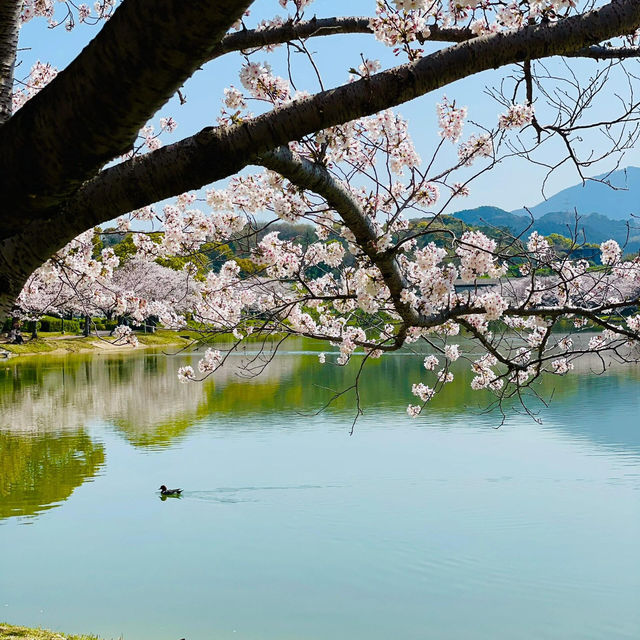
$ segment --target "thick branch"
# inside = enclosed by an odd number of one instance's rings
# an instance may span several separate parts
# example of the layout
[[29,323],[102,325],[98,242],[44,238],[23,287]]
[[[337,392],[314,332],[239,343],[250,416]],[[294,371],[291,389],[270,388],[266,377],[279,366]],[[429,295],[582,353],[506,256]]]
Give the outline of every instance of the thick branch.
[[22,0],[0,0],[0,126],[10,118],[12,111],[12,97],[16,56],[20,24],[20,16],[22,9]]
[[[0,222],[0,238],[21,227],[25,218],[46,217],[48,211],[56,207],[105,164],[131,147],[139,130],[211,53],[230,26],[250,4],[252,0],[160,0],[150,3],[146,0],[125,0],[96,37],[63,72],[13,116],[0,130],[0,176],[5,214]],[[10,4],[10,0],[3,0],[2,6]]]
[[357,199],[321,165],[315,164],[293,153],[286,146],[275,151],[262,154],[256,159],[257,163],[278,173],[297,186],[314,192],[322,196],[327,202],[340,216],[345,224],[354,235],[357,244],[379,270],[389,291],[394,307],[405,323],[410,326],[419,324],[421,319],[414,309],[400,298],[407,285],[393,255],[376,249],[377,235],[373,226]]
[[595,45],[583,48],[570,55],[572,57],[582,57],[600,60],[615,60],[635,58],[640,58],[640,47],[614,47],[608,46]]
[[[263,47],[282,44],[299,39],[345,34],[372,34],[373,30],[369,27],[370,17],[336,17],[319,19],[315,17],[311,20],[298,22],[289,21],[281,26],[250,30],[244,30],[229,34],[214,48],[210,60],[234,51],[249,51]],[[636,58],[640,57],[640,47],[619,47],[595,45],[580,48],[573,52],[565,54],[571,57],[581,57],[599,60]],[[425,42],[461,43],[477,37],[469,28],[445,28],[430,24],[428,37],[424,37]]]
[[[246,51],[262,47],[281,44],[298,39],[343,34],[372,34],[373,30],[369,27],[370,17],[336,17],[319,19],[315,17],[311,20],[298,22],[289,21],[283,25],[261,29],[240,31],[227,35],[212,52],[212,59],[233,51]],[[425,40],[441,42],[462,42],[475,37],[469,29],[443,28],[433,25],[429,27],[430,35]]]

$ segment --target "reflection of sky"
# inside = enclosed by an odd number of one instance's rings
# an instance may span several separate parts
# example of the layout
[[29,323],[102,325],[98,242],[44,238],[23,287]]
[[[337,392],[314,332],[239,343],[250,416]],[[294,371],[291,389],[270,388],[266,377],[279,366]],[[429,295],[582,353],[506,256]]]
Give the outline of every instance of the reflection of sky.
[[618,447],[640,453],[640,381],[637,376],[629,376],[617,371],[617,374],[598,376],[580,375],[578,379],[580,388],[578,397],[567,399],[558,398],[545,413],[545,420],[554,424],[554,428],[560,429],[576,437],[588,438],[594,442]]

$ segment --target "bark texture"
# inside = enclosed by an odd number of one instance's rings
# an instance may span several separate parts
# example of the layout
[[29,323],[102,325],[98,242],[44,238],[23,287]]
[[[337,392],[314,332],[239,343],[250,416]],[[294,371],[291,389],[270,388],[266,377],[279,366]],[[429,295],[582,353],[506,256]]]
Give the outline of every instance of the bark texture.
[[12,101],[14,74],[20,23],[20,16],[22,9],[22,0],[0,0],[0,126],[10,118],[12,111]]
[[139,130],[211,53],[232,24],[250,4],[251,0],[155,0],[125,0],[112,17],[79,56],[46,87],[18,111],[0,130],[0,177],[4,209],[12,213],[0,218],[0,239],[21,228],[25,219],[46,218],[85,181],[91,178],[108,162],[131,148]]

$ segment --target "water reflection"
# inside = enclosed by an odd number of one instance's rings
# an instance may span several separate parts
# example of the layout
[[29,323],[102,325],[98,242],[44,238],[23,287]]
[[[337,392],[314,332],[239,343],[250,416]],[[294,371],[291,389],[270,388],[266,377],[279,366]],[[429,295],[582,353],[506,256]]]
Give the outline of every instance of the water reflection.
[[61,434],[47,433],[29,434],[0,431],[0,520],[13,516],[33,516],[58,505],[67,499],[78,486],[97,475],[105,460],[104,445],[93,441],[84,430]]
[[576,376],[577,388],[572,390],[570,395],[563,394],[555,398],[544,415],[545,421],[551,422],[555,430],[569,434],[572,438],[587,439],[591,442],[623,451],[636,456],[640,454],[640,387],[637,370],[630,369],[609,372],[605,376],[583,375]]
[[[176,375],[177,367],[187,363],[195,364],[198,356],[193,354],[169,357],[162,353],[127,353],[59,358],[42,357],[9,364],[0,373],[0,428],[16,432],[62,432],[82,429],[97,421],[110,423],[133,446],[143,448],[160,448],[176,443],[195,425],[214,415],[213,427],[222,430],[237,427],[238,420],[243,420],[243,429],[286,428],[291,414],[310,414],[324,407],[333,394],[351,385],[359,363],[359,357],[348,367],[335,366],[330,355],[326,365],[319,365],[315,355],[300,351],[304,343],[289,345],[298,351],[273,358],[260,376],[253,378],[242,376],[242,364],[253,355],[248,352],[229,360],[229,365],[200,384],[179,385]],[[549,376],[538,385],[537,393],[551,402],[545,416],[565,415],[569,404],[576,413],[575,421],[558,420],[568,431],[586,435],[604,443],[629,445],[640,451],[640,435],[632,421],[640,406],[619,407],[617,389],[639,384],[639,367],[614,368],[604,376],[594,376],[591,369],[598,364],[585,358],[579,362],[574,373],[562,378]],[[410,392],[412,382],[434,383],[422,366],[422,357],[401,353],[368,362],[361,379],[360,394],[365,413],[382,417],[381,411],[402,415],[404,407],[415,399]],[[463,425],[470,412],[478,416],[494,400],[490,393],[471,391],[472,374],[467,363],[459,361],[454,368],[455,381],[433,400],[416,424],[425,425],[442,422],[442,416]],[[326,411],[348,418],[354,415],[354,394],[346,394],[331,404]],[[608,411],[616,412],[621,408],[622,419],[607,420],[611,428],[601,430],[598,417]],[[532,397],[528,406],[535,411],[542,410],[544,405]],[[626,403],[635,402],[637,394],[622,394]],[[486,420],[487,424],[498,425],[501,417],[496,415]]]
[[[598,378],[586,366],[568,377],[545,380],[539,390],[545,398],[554,395],[541,427],[529,418],[515,418],[502,429],[493,429],[500,419],[480,413],[490,397],[472,392],[464,365],[455,368],[456,380],[417,421],[404,414],[412,382],[430,382],[421,358],[400,354],[371,362],[362,379],[363,418],[353,438],[348,437],[354,399],[344,397],[321,416],[309,416],[335,391],[349,384],[359,362],[348,368],[318,364],[316,355],[297,351],[277,358],[259,379],[244,380],[234,366],[203,384],[180,386],[174,372],[196,357],[141,353],[10,362],[0,374],[0,513],[2,547],[21,551],[3,555],[0,579],[4,616],[11,622],[60,628],[88,628],[104,637],[157,638],[205,637],[273,640],[287,637],[385,640],[390,637],[489,640],[587,637],[626,640],[638,638],[639,525],[638,369],[618,369]],[[158,485],[185,487],[182,499],[158,500]],[[26,518],[50,509],[29,527],[19,526]],[[93,478],[59,509],[51,509]],[[172,606],[159,608],[170,590]]]
[[159,495],[159,499],[164,502],[168,500],[173,500],[171,499],[179,500],[183,498],[180,494],[176,494],[174,495]]
[[[174,442],[194,423],[220,408],[216,405],[222,390],[230,386],[230,394],[236,398],[243,397],[242,406],[249,405],[255,410],[284,381],[290,378],[300,362],[295,358],[279,358],[273,361],[262,376],[240,383],[238,366],[228,366],[201,384],[181,385],[176,378],[176,370],[185,360],[192,361],[197,356],[169,357],[162,353],[92,355],[83,355],[61,358],[41,357],[8,364],[0,374],[0,429],[9,429],[13,432],[56,432],[79,429],[99,420],[112,423],[132,445],[143,447],[162,447]],[[246,383],[251,385],[252,393],[246,394]]]
[[[92,442],[86,431],[96,421],[109,423],[133,447],[149,450],[175,445],[197,424],[223,433],[237,429],[261,431],[301,426],[300,415],[310,415],[324,406],[333,394],[351,384],[358,362],[343,368],[330,362],[321,367],[314,354],[299,351],[274,358],[258,378],[243,378],[241,365],[254,355],[248,352],[201,384],[183,385],[177,382],[176,368],[187,362],[194,364],[198,354],[169,357],[162,353],[129,353],[59,358],[44,357],[9,363],[0,374],[0,518],[16,515],[33,515],[68,498],[74,489],[99,471],[105,456],[102,444]],[[563,378],[547,377],[537,388],[541,396],[553,400],[542,415],[553,430],[627,453],[633,462],[640,453],[640,430],[637,425],[640,397],[635,391],[640,377],[638,367],[615,367],[604,376],[593,375],[595,363],[583,358],[574,373]],[[411,382],[429,381],[420,357],[399,354],[370,362],[363,373],[360,393],[365,415],[385,426],[390,412],[400,419],[407,403],[412,402]],[[469,366],[459,362],[454,370],[456,380],[434,400],[415,424],[420,427],[468,428],[470,416],[476,423],[493,397],[488,393],[471,391]],[[346,394],[326,410],[345,419],[345,430],[354,414],[354,396]],[[484,417],[482,424],[496,427],[500,417]],[[531,409],[542,408],[532,400]]]

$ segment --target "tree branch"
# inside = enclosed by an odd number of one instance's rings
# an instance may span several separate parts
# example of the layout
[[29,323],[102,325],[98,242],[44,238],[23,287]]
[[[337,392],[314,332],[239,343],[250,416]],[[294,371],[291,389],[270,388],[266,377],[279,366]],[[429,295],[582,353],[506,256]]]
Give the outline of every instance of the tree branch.
[[632,0],[615,0],[602,8],[552,24],[526,27],[520,30],[479,37],[441,50],[414,62],[402,65],[361,80],[287,104],[248,121],[230,127],[206,128],[195,135],[146,155],[105,170],[81,189],[65,208],[65,219],[76,222],[77,232],[121,214],[188,190],[195,189],[234,174],[246,165],[250,156],[263,153],[316,131],[396,106],[475,73],[520,61],[567,54],[583,47],[590,42],[597,42],[632,31],[640,25],[640,4]]
[[615,47],[598,45],[594,45],[589,47],[585,47],[572,54],[567,54],[571,57],[580,57],[589,58],[597,60],[610,60],[636,58],[640,58],[640,47]]
[[[150,3],[145,0],[124,0],[113,16],[77,58],[46,87],[19,110],[0,130],[0,174],[4,213],[0,220],[0,238],[24,225],[25,217],[44,217],[72,194],[86,180],[94,176],[105,163],[126,152],[134,142],[139,130],[211,53],[234,21],[239,19],[252,0],[160,0]],[[2,5],[7,10],[11,0],[3,0]],[[37,150],[37,153],[24,153],[24,149]]]
[[327,202],[340,216],[345,224],[354,235],[357,244],[380,271],[388,289],[395,309],[408,326],[419,324],[422,319],[411,306],[400,298],[407,285],[393,255],[385,252],[380,252],[376,247],[377,235],[373,226],[357,199],[321,165],[315,164],[291,152],[288,147],[281,147],[275,151],[262,154],[256,158],[256,163],[261,165],[278,173],[297,186],[314,192],[322,196]]
[[[370,17],[336,17],[319,19],[315,17],[307,21],[295,22],[291,20],[280,26],[261,29],[245,30],[229,34],[213,50],[211,59],[218,57],[233,51],[246,51],[272,45],[282,44],[293,40],[341,34],[372,34],[373,30],[369,27]],[[433,25],[429,27],[430,35],[424,41],[445,42],[463,42],[476,36],[468,28],[444,28]]]
[[[268,46],[283,44],[294,40],[343,34],[373,34],[369,17],[348,17],[314,18],[310,20],[297,22],[290,20],[280,26],[240,31],[226,35],[213,51],[210,60],[235,51],[248,51]],[[580,57],[598,60],[640,58],[640,47],[618,47],[602,45],[585,46],[565,55],[572,57]],[[424,42],[461,43],[478,37],[468,28],[444,28],[437,25],[429,25],[429,37],[424,36]]]
[[[502,355],[481,332],[477,331],[465,316],[472,314],[483,314],[485,310],[482,305],[472,299],[427,315],[421,314],[410,304],[404,301],[402,294],[411,289],[394,257],[394,253],[376,249],[377,234],[370,219],[363,210],[356,197],[324,167],[299,156],[285,146],[274,151],[262,154],[255,159],[256,163],[278,173],[300,188],[312,191],[325,199],[328,205],[338,213],[346,226],[355,237],[356,244],[379,270],[388,289],[393,307],[402,320],[404,328],[400,344],[394,344],[393,349],[401,345],[407,328],[411,326],[429,328],[442,324],[448,320],[454,320],[473,333],[480,342],[503,363],[516,370],[525,370],[528,365],[515,363]],[[542,316],[555,318],[571,313],[588,318],[603,327],[629,338],[636,337],[633,332],[603,320],[599,315],[607,310],[635,305],[638,301],[638,297],[616,303],[606,302],[594,308],[580,307],[535,305],[527,307],[520,301],[504,310],[505,316],[520,317]]]

